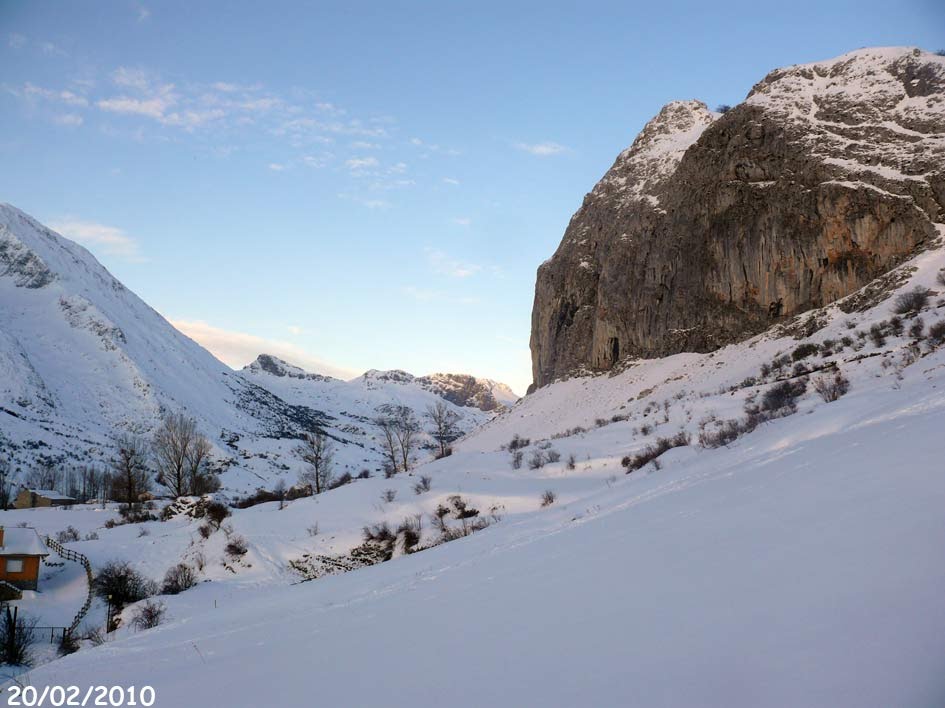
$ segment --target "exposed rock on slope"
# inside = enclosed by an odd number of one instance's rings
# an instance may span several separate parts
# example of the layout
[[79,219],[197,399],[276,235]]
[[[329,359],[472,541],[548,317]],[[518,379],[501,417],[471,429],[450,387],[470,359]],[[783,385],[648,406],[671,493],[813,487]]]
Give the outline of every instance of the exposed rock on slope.
[[539,386],[581,369],[606,370],[628,356],[661,356],[682,351],[707,351],[758,332],[778,320],[845,297],[892,268],[935,236],[934,224],[945,219],[945,58],[909,48],[862,49],[830,61],[775,70],[753,88],[745,102],[723,115],[713,114],[699,101],[672,102],[662,109],[583,201],[554,256],[538,269],[531,339],[534,383]]

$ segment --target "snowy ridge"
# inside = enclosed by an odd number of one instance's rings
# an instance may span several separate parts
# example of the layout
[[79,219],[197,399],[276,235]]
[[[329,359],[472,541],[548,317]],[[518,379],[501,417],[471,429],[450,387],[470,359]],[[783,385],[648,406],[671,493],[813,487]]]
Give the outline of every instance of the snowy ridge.
[[773,71],[753,88],[746,100],[747,105],[762,107],[802,127],[804,138],[827,163],[838,167],[846,174],[867,176],[872,181],[925,181],[928,176],[938,171],[945,157],[945,57],[909,47],[887,47],[857,50],[831,60],[799,65]]
[[659,206],[659,199],[655,193],[659,185],[672,176],[687,149],[696,142],[704,130],[720,115],[711,111],[701,100],[672,101],[665,105],[655,117],[649,121],[630,147],[621,153],[610,170],[595,187],[592,194],[598,196],[614,193],[619,194],[623,202],[644,201],[655,207]]

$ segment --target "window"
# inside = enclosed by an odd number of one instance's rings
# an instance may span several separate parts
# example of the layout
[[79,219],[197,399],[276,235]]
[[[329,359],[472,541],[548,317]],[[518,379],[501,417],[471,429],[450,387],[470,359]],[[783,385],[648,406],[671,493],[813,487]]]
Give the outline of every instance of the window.
[[22,559],[18,559],[8,558],[6,561],[5,568],[7,573],[19,573],[23,572],[24,563]]

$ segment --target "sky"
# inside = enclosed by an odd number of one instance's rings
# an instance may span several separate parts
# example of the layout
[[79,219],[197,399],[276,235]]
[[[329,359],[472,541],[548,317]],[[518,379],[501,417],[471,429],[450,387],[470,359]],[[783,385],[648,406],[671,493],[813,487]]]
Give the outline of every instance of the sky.
[[699,98],[711,106],[739,103],[754,84],[775,67],[829,58],[867,45],[906,45],[935,50],[945,47],[945,5],[933,0],[749,2],[419,2],[191,2],[144,0],[68,2],[0,0],[0,197],[89,248],[111,272],[169,320],[234,368],[265,351],[308,369],[349,378],[371,368],[472,373],[505,382],[522,394],[532,379],[528,343],[536,268],[553,253],[581,200],[650,118],[669,100]]

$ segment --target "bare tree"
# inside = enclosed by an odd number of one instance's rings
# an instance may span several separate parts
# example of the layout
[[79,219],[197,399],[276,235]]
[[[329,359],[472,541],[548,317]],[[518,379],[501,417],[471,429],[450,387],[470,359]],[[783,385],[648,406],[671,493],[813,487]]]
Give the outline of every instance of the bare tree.
[[0,509],[4,510],[8,509],[12,495],[12,474],[9,462],[4,458],[0,458]]
[[296,452],[307,465],[308,469],[299,474],[299,479],[303,484],[310,485],[315,494],[320,494],[327,488],[333,477],[332,468],[334,453],[334,446],[330,438],[320,429],[314,432],[306,433],[301,444],[296,448]]
[[395,430],[396,426],[394,418],[388,415],[383,415],[376,418],[373,422],[380,429],[383,436],[382,442],[384,447],[385,467],[389,469],[392,474],[396,474],[399,468],[399,461],[397,437]]
[[117,452],[111,463],[113,474],[111,478],[111,488],[112,496],[115,500],[131,504],[138,503],[142,494],[150,490],[150,479],[147,469],[147,459],[145,443],[139,438],[131,435],[126,435],[117,440]]
[[394,419],[394,431],[400,450],[402,468],[405,472],[409,471],[412,458],[412,453],[417,441],[416,440],[417,435],[420,431],[420,426],[412,410],[406,406],[398,406]]
[[461,416],[450,408],[446,401],[441,400],[426,408],[426,417],[432,425],[431,435],[439,445],[439,457],[445,457],[450,444],[459,436],[458,425]]
[[26,477],[25,484],[28,487],[33,489],[56,490],[59,484],[61,476],[59,470],[53,461],[47,458],[39,461],[36,467],[30,470]]
[[166,415],[154,436],[152,443],[152,449],[157,470],[157,480],[172,496],[177,497],[193,494],[202,494],[212,490],[211,474],[205,468],[211,448],[209,441],[197,430],[196,421],[179,412]]
[[208,470],[209,457],[212,450],[212,446],[209,440],[201,434],[197,433],[185,457],[188,491],[190,495],[199,496],[214,491],[219,488],[219,482]]

